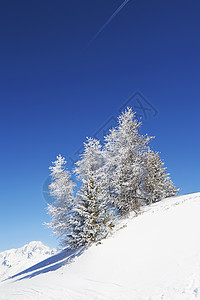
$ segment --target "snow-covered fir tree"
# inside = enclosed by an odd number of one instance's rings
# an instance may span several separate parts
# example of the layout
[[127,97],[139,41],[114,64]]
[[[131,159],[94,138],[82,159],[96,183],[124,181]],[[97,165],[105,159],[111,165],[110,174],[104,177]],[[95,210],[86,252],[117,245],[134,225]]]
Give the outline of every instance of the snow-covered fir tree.
[[80,214],[79,213],[79,209],[78,209],[80,201],[79,197],[77,195],[76,197],[76,201],[70,214],[68,217],[68,229],[66,233],[62,238],[61,243],[62,246],[66,246],[72,249],[76,249],[78,248],[86,245],[86,242],[83,235],[83,231],[85,220],[85,218]]
[[53,166],[50,167],[51,173],[50,175],[52,180],[51,184],[49,186],[51,196],[54,200],[53,204],[49,204],[47,209],[48,213],[51,217],[51,221],[45,225],[53,229],[54,235],[60,236],[62,241],[67,244],[72,242],[73,237],[72,234],[73,226],[71,226],[72,215],[74,204],[74,193],[75,183],[71,179],[70,172],[66,168],[66,162],[65,158],[58,154],[57,160],[53,162]]
[[141,123],[135,118],[135,114],[129,106],[118,118],[118,127],[111,129],[109,134],[105,138],[104,154],[106,158],[106,163],[104,168],[107,180],[105,180],[105,184],[110,192],[111,201],[118,210],[119,214],[123,216],[132,211],[138,212],[140,208],[142,195],[140,191],[142,184],[142,178],[144,171],[144,154],[151,137],[139,134],[139,130]]
[[75,209],[75,210],[78,215],[80,220],[85,220],[82,224],[81,233],[81,242],[87,246],[95,242],[99,241],[107,236],[113,226],[113,221],[115,214],[114,210],[110,207],[105,196],[105,190],[101,180],[101,169],[104,163],[102,153],[102,147],[99,141],[95,139],[88,138],[86,143],[84,143],[84,152],[82,155],[80,160],[76,163],[77,167],[76,166],[75,172],[82,181],[82,185],[78,194],[79,200]]
[[66,161],[60,154],[50,168],[52,181],[50,185],[50,194],[54,199],[54,203],[48,206],[48,212],[51,217],[51,222],[46,224],[53,229],[54,234],[60,236],[62,244],[71,248],[86,247],[91,245],[92,243],[99,242],[110,233],[116,216],[126,216],[133,211],[137,214],[139,212],[141,205],[148,205],[167,197],[176,195],[178,191],[174,186],[158,153],[153,152],[148,145],[152,137],[141,135],[139,131],[141,124],[136,118],[132,109],[128,107],[118,118],[118,124],[116,128],[112,128],[109,133],[105,138],[104,148],[98,140],[89,137],[84,145],[84,151],[79,160],[76,164],[75,173],[81,182],[80,190],[75,195],[74,191],[75,185],[68,170],[66,168]]
[[161,200],[167,197],[173,196],[177,194],[179,190],[175,188],[173,183],[170,179],[170,174],[166,173],[166,167],[164,167],[164,163],[157,152],[156,153],[149,149],[147,150],[145,157],[145,171],[142,190],[145,201],[146,204],[150,204]]

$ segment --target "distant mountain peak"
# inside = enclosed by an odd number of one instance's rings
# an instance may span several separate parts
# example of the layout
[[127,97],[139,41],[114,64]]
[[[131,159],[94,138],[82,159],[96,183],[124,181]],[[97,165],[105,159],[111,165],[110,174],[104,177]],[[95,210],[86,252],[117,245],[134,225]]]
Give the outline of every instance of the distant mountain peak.
[[36,263],[53,255],[56,254],[57,250],[49,247],[45,245],[40,241],[31,241],[31,242],[19,248],[7,250],[2,252],[0,252],[0,280],[10,276],[17,272],[21,271],[23,269],[31,266]]

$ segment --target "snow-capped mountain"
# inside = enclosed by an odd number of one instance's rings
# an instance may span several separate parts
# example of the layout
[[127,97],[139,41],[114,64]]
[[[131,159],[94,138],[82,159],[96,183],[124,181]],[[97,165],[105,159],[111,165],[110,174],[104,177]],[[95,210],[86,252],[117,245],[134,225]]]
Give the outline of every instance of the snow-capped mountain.
[[50,256],[54,255],[57,251],[48,247],[43,244],[42,242],[38,241],[33,241],[28,244],[22,247],[17,249],[13,249],[1,252],[0,253],[0,280],[4,279],[15,274],[20,271],[33,265],[44,259],[48,258]]
[[126,227],[116,231],[114,235],[104,241],[98,246],[94,245],[85,251],[81,249],[74,251],[66,249],[16,274],[9,279],[0,283],[0,300],[7,300],[59,300],[167,300],[200,300],[200,193],[181,196],[169,198],[145,208],[142,214],[137,217],[132,217],[126,220]]

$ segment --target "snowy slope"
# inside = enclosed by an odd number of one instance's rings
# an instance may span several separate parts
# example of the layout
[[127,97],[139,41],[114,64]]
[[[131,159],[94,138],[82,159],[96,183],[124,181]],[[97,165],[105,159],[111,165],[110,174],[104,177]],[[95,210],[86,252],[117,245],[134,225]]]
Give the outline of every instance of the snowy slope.
[[127,222],[127,227],[117,231],[115,235],[106,240],[100,245],[94,246],[81,254],[81,250],[74,252],[67,249],[18,274],[12,278],[0,283],[0,300],[26,300],[30,299],[53,300],[140,300],[192,300],[200,299],[200,193],[182,196],[170,198],[146,208],[142,214],[135,218],[130,218]]
[[0,280],[2,280],[19,272],[26,268],[27,268],[50,256],[51,256],[56,253],[56,250],[48,247],[43,244],[42,242],[38,241],[34,241],[22,247],[21,248],[8,250],[9,251],[0,252]]

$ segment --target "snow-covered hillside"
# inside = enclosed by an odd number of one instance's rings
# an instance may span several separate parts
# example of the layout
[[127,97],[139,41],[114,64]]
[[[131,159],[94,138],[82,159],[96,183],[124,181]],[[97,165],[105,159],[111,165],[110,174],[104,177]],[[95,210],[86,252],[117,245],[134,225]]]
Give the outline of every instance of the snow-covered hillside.
[[170,198],[146,208],[142,214],[135,218],[130,218],[127,222],[127,227],[117,231],[113,236],[103,241],[101,245],[93,246],[83,253],[79,250],[74,252],[67,249],[45,260],[7,280],[0,283],[0,300],[26,300],[30,299],[53,300],[145,300],[185,300],[200,299],[200,193],[188,195]]
[[22,247],[21,248],[8,250],[9,251],[0,252],[0,280],[2,280],[19,272],[26,268],[27,268],[39,262],[40,261],[49,257],[56,253],[56,250],[48,247],[43,244],[42,242],[38,241],[34,241]]

